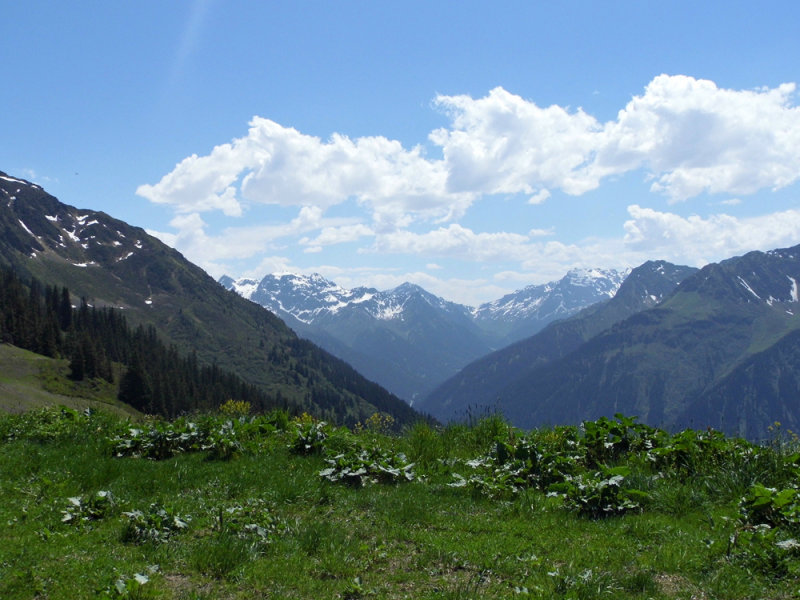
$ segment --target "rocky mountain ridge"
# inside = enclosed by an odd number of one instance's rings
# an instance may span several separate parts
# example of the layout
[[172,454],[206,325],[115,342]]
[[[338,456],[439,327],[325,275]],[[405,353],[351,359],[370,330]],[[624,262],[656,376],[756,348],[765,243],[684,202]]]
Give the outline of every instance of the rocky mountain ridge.
[[428,292],[419,286],[409,283],[384,291],[363,287],[348,290],[318,274],[306,275],[287,273],[265,275],[261,280],[221,277],[220,283],[277,314],[294,330],[352,364],[361,372],[409,402],[416,402],[472,361],[512,342],[530,335],[555,320],[567,317],[592,304],[611,299],[630,272],[598,269],[573,269],[560,280],[519,290],[496,301],[473,307],[451,302]]

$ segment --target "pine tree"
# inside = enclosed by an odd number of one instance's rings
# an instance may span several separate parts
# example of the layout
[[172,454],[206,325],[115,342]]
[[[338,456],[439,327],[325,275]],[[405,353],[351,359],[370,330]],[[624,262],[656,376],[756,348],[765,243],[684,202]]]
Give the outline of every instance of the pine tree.
[[68,330],[72,324],[73,310],[70,297],[70,293],[66,287],[62,287],[58,310],[59,324],[61,329],[64,331]]
[[70,370],[70,378],[76,381],[82,381],[86,376],[86,364],[85,357],[83,353],[83,345],[79,343],[75,342],[72,347],[69,366]]
[[134,355],[132,363],[120,381],[120,386],[118,394],[118,399],[141,411],[146,412],[150,409],[152,402],[152,391],[149,378],[146,372],[140,355],[138,353]]

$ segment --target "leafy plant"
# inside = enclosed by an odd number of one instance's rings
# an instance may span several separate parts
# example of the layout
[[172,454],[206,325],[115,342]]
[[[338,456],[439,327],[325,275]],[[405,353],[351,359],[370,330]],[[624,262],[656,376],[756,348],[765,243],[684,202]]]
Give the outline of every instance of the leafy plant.
[[598,471],[584,473],[574,477],[568,477],[563,483],[556,483],[549,486],[550,493],[558,494],[564,497],[567,505],[584,515],[594,518],[604,517],[640,509],[642,502],[648,499],[647,494],[638,490],[623,487],[624,479],[630,472],[630,468],[626,466],[619,466],[611,468],[603,467]]
[[295,453],[305,455],[321,452],[328,437],[328,425],[323,421],[318,421],[303,420],[296,422],[289,445],[290,450]]
[[693,475],[711,472],[722,463],[729,459],[732,443],[720,432],[713,430],[699,431],[687,429],[672,436],[661,444],[648,452],[651,459],[658,468],[671,470],[677,472],[681,475]]
[[758,524],[765,524],[775,527],[781,527],[791,531],[800,533],[800,490],[792,487],[780,490],[757,484],[751,488],[740,503],[740,509],[744,523]]
[[122,457],[126,456],[148,458],[155,460],[162,460],[170,458],[176,454],[199,449],[204,441],[204,437],[194,422],[179,420],[171,423],[158,419],[152,419],[148,428],[129,428],[127,435],[117,436],[113,441],[113,456]]
[[744,526],[738,529],[731,538],[730,545],[733,557],[736,561],[771,577],[779,578],[787,576],[792,570],[796,576],[799,570],[797,560],[800,555],[800,541],[787,535],[779,528],[772,527],[766,524],[751,526]]
[[200,444],[200,449],[208,452],[208,458],[211,460],[229,460],[239,455],[243,452],[242,444],[237,440],[236,431],[232,421],[226,421],[206,434],[203,440]]
[[112,509],[115,503],[111,492],[106,490],[102,490],[89,497],[79,496],[68,498],[67,508],[61,511],[63,515],[62,522],[77,525],[101,519]]
[[467,478],[455,473],[456,480],[451,486],[456,487],[467,486],[476,492],[495,498],[507,497],[528,488],[546,490],[550,484],[563,481],[567,477],[581,472],[583,455],[571,429],[568,434],[551,436],[549,440],[538,440],[531,437],[519,437],[510,441],[496,441],[492,452],[484,456],[464,462],[474,472]]
[[581,426],[583,436],[581,441],[585,451],[587,466],[594,466],[617,460],[628,454],[648,450],[658,445],[665,436],[664,432],[637,422],[635,417],[627,417],[619,413],[615,413],[615,421],[610,420],[606,417],[602,417],[594,421],[584,421]]
[[98,593],[98,598],[109,599],[114,599],[119,598],[133,600],[155,597],[147,585],[150,581],[150,577],[146,574],[140,573],[136,573],[131,576],[123,575],[117,578],[113,584]]
[[156,503],[152,503],[146,512],[138,510],[122,513],[128,520],[122,538],[124,542],[139,543],[149,542],[160,543],[168,541],[173,535],[185,531],[188,527],[189,517],[183,517]]
[[414,464],[408,462],[404,454],[387,451],[376,446],[369,449],[354,448],[349,452],[326,458],[326,462],[331,466],[319,472],[320,477],[329,481],[345,483],[352,486],[361,487],[368,483],[394,483],[412,481],[416,478],[413,469]]
[[219,507],[216,512],[217,518],[217,528],[219,532],[227,532],[241,538],[254,539],[260,542],[269,543],[282,527],[282,523],[274,514],[273,510],[265,500],[249,498],[244,502],[224,507]]

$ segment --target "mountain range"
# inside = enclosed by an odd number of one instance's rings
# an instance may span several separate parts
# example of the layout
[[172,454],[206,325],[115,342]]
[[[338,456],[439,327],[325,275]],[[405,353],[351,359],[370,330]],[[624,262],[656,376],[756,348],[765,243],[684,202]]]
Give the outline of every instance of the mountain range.
[[[766,252],[754,252],[709,265],[695,272],[662,263],[648,263],[633,271],[612,301],[589,308],[567,320],[552,324],[531,338],[474,362],[419,403],[419,408],[447,421],[467,411],[499,410],[519,427],[567,423],[616,414],[636,415],[649,424],[675,429],[683,427],[713,428],[752,439],[762,439],[775,420],[795,431],[800,424],[800,310],[797,296],[800,277],[800,246]],[[630,293],[633,286],[650,291],[650,278],[656,270],[670,271],[677,285],[662,297],[654,293],[651,306],[641,304],[642,293]]]
[[560,281],[527,288],[476,308],[451,303],[409,283],[384,292],[368,288],[344,289],[320,276],[270,275],[258,280],[223,278],[219,283],[154,237],[107,214],[63,204],[36,184],[0,172],[0,265],[47,285],[68,288],[74,305],[114,308],[134,326],[145,325],[192,360],[236,375],[267,393],[277,405],[350,425],[378,411],[392,415],[400,426],[414,422],[425,412],[445,422],[498,410],[518,428],[573,423],[621,412],[665,429],[710,427],[752,439],[762,439],[775,421],[796,432],[800,425],[800,246],[763,252],[755,251],[697,269],[652,260],[628,272],[594,270],[572,271]]
[[575,269],[558,281],[528,287],[476,308],[455,303],[436,296],[413,284],[405,283],[391,290],[381,291],[371,288],[345,289],[319,275],[269,274],[260,279],[221,277],[221,284],[280,316],[296,332],[350,363],[359,371],[409,402],[418,401],[470,362],[514,341],[531,335],[552,321],[569,316],[586,307],[614,296],[629,271],[593,269]]
[[569,318],[553,323],[535,335],[515,343],[475,361],[440,386],[420,403],[421,408],[446,421],[464,417],[471,411],[494,410],[496,401],[506,395],[506,388],[546,364],[568,355],[599,333],[630,316],[659,304],[685,278],[697,270],[691,267],[673,265],[664,261],[649,261],[631,271],[614,296],[606,301],[595,303]]
[[318,416],[352,424],[378,411],[391,414],[398,423],[409,423],[420,417],[408,404],[357,373],[351,366],[307,341],[299,338],[275,315],[225,289],[198,267],[142,229],[113,218],[107,214],[63,204],[34,183],[0,172],[0,263],[14,268],[18,273],[49,285],[68,287],[77,305],[83,297],[93,306],[118,308],[133,325],[153,325],[160,336],[185,354],[193,353],[199,362],[233,372],[247,382],[258,386],[275,399],[275,405],[308,411]]

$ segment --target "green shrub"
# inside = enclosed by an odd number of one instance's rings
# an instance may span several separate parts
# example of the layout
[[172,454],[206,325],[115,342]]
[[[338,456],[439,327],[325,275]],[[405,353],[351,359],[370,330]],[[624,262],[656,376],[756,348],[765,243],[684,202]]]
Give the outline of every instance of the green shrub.
[[321,421],[317,422],[313,421],[299,421],[294,424],[289,445],[290,450],[296,454],[306,455],[323,452],[324,444],[328,437],[329,433],[329,428],[326,422]]
[[366,448],[353,447],[350,451],[326,458],[326,462],[331,466],[319,472],[320,477],[329,481],[343,483],[356,487],[361,487],[369,483],[394,483],[412,481],[416,478],[413,469],[414,464],[408,462],[404,454],[384,450],[378,447]]

